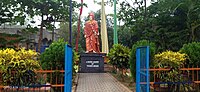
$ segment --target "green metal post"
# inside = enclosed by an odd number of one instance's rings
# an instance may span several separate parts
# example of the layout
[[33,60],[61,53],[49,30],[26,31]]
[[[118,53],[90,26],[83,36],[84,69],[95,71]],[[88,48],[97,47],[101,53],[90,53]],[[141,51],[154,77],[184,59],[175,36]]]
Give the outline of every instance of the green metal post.
[[117,31],[117,25],[116,12],[116,0],[114,0],[114,44],[118,44],[118,40]]

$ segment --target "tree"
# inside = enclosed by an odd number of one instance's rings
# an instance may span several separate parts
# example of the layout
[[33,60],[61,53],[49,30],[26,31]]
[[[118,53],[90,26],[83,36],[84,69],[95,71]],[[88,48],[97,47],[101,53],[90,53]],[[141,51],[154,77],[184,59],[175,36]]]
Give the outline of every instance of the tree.
[[[153,5],[149,7],[151,17],[148,18],[151,19],[157,22],[151,22],[152,25],[151,26],[153,27],[149,27],[155,32],[151,32],[157,34],[157,33],[159,34],[155,36],[156,35],[151,34],[151,37],[157,37],[161,38],[160,42],[157,40],[158,38],[153,39],[158,43],[163,44],[160,46],[164,49],[169,49],[177,51],[181,48],[183,44],[193,41],[197,41],[198,36],[199,35],[194,35],[194,31],[197,34],[199,34],[194,30],[198,30],[199,26],[197,25],[200,24],[198,17],[198,11],[195,10],[199,8],[198,4],[200,2],[197,0],[192,1],[184,0],[180,1],[168,0],[164,0],[153,4]],[[160,37],[158,35],[162,35],[162,38]],[[191,8],[191,6],[193,7],[195,8]]]
[[[16,39],[18,40],[11,40],[3,43],[6,44],[13,44],[17,42],[26,42],[27,44],[31,41],[30,40],[26,38],[29,38],[29,35],[35,33],[37,30],[36,26],[35,28],[34,28],[27,23],[30,20],[28,20],[30,16],[26,13],[27,9],[27,7],[26,7],[20,3],[20,0],[3,0],[0,5],[0,17],[1,15],[0,20],[0,25],[4,25],[3,24],[7,26],[8,25],[12,25],[10,26],[16,25],[20,25],[25,27],[22,30],[18,31],[21,35],[19,40],[19,38]],[[8,35],[7,35],[8,37],[10,36]],[[31,12],[30,10],[29,12]]]
[[138,36],[140,34],[136,33],[136,31],[130,27],[126,26],[119,26],[118,29],[119,43],[124,44],[122,45],[129,47],[130,49],[135,42],[136,41],[140,39]]
[[0,9],[1,7],[0,12],[0,17],[1,15],[0,20],[0,25],[4,24],[2,23],[10,22],[13,16],[13,11],[9,9],[9,6],[12,6],[8,3],[12,1],[10,0],[4,0],[0,5]]
[[200,64],[200,60],[199,62],[200,56],[199,52],[200,54],[200,42],[191,42],[193,43],[184,44],[182,48],[180,50],[181,53],[184,53],[188,55],[189,59],[188,61],[190,61],[185,64],[188,65],[191,67],[195,65],[199,66]]
[[[16,23],[14,24],[20,23],[20,25],[24,25],[26,21],[25,21],[29,16],[29,18],[33,18],[35,16],[40,16],[41,18],[40,30],[40,34],[38,44],[38,48],[40,51],[40,47],[43,33],[44,26],[47,29],[53,30],[55,27],[55,22],[65,21],[69,21],[69,0],[3,0],[3,1],[0,5],[0,14],[1,16],[0,21],[0,25],[4,23]],[[73,8],[72,8],[73,10],[77,7],[81,6],[83,4],[77,4],[74,0],[72,3]],[[73,18],[76,18],[76,13],[73,13]],[[33,20],[32,22],[34,22]]]
[[145,10],[145,5],[142,4],[143,0],[139,0],[135,1],[133,0],[128,2],[127,0],[123,1],[120,4],[119,0],[117,0],[120,5],[119,10],[117,15],[118,21],[121,21],[125,24],[118,27],[118,30],[119,42],[124,45],[129,46],[131,48],[134,43],[139,40],[143,39],[147,39],[145,32],[146,32],[146,28],[145,17],[146,17]]
[[[198,41],[199,37],[199,32],[196,31],[200,29],[200,24],[198,16],[199,12],[198,10],[200,6],[199,5],[200,0],[175,0],[177,1],[171,0],[159,0],[155,2],[152,2],[151,6],[145,7],[144,0],[134,0],[127,2],[126,0],[120,3],[120,9],[118,15],[118,19],[124,22],[124,25],[120,31],[127,27],[130,29],[133,36],[130,37],[135,41],[131,41],[134,42],[143,39],[149,40],[155,42],[157,47],[161,51],[168,49],[177,51],[181,48],[183,44],[194,41]],[[128,42],[128,40],[124,39],[124,40],[120,42]]]
[[18,2],[17,0],[3,0],[2,2],[1,0],[0,9],[0,17],[1,15],[0,20],[0,25],[7,23],[8,24],[13,24],[20,23],[20,25],[23,25],[25,21],[26,14],[21,12],[20,11],[25,8],[23,7],[21,7],[21,6]]
[[[70,40],[69,39],[69,23],[65,22],[61,22],[60,25],[59,31],[58,34],[60,37],[60,38],[65,40],[66,41]],[[79,46],[79,52],[83,52],[84,51],[83,48],[85,48],[85,41],[81,39],[84,39],[83,35],[80,35],[79,43],[80,41]],[[77,35],[77,27],[78,26],[74,25],[72,27],[72,34],[73,38],[75,38]],[[72,45],[75,46],[75,39],[72,39],[73,41],[72,40]]]
[[[19,5],[20,3],[21,9],[22,7],[21,12],[23,12],[30,16],[31,17],[35,16],[39,16],[41,17],[40,32],[38,43],[38,49],[40,52],[40,47],[43,33],[43,29],[44,27],[48,29],[54,29],[55,26],[51,23],[53,22],[68,21],[69,21],[69,0],[36,0],[38,1],[32,0],[16,0],[16,1]],[[72,2],[73,10],[79,5],[75,2],[75,1]]]
[[58,34],[60,37],[61,38],[65,40],[63,41],[68,41],[69,35],[69,29],[68,31],[69,27],[69,23],[65,22],[61,22],[60,25],[59,31],[60,30],[58,33]]

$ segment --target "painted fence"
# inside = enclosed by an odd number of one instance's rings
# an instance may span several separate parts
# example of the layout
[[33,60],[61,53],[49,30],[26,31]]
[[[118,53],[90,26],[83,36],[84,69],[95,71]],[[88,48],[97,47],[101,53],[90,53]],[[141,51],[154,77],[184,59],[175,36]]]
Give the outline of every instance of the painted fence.
[[[69,45],[65,45],[65,70],[57,67],[56,70],[48,70],[30,71],[25,71],[25,73],[16,73],[16,71],[10,71],[11,75],[8,76],[7,80],[3,80],[2,76],[3,74],[4,73],[0,73],[0,92],[21,92],[19,91],[26,92],[32,92],[30,91],[37,92],[71,92],[72,90],[72,49]],[[16,78],[17,76],[21,76],[21,78]],[[6,86],[3,86],[3,84],[5,85],[6,83]],[[61,69],[63,70],[58,70],[59,69]],[[11,85],[13,86],[10,86]]]
[[[22,87],[18,86],[3,86],[3,80],[1,76],[0,82],[0,92],[64,92],[64,70],[39,70],[34,72],[37,74],[36,79],[35,81],[39,81],[42,82],[42,80],[44,84],[33,83],[25,87],[23,85]],[[0,74],[1,75],[2,77],[2,74]],[[44,81],[45,80],[47,81]]]
[[179,70],[180,74],[173,77],[180,77],[183,79],[181,80],[177,80],[173,82],[165,81],[160,80],[159,76],[161,75],[155,72],[159,72],[157,71],[161,72],[165,72],[166,73],[171,71],[170,69],[158,68],[160,69],[153,68],[149,69],[151,75],[152,75],[150,79],[150,86],[152,90],[153,88],[154,92],[172,92],[172,90],[176,90],[176,92],[200,92],[200,84],[199,86],[200,80],[200,75],[199,77],[200,72],[200,68],[196,67],[198,68],[191,67],[193,68],[188,67],[186,68],[182,68]]

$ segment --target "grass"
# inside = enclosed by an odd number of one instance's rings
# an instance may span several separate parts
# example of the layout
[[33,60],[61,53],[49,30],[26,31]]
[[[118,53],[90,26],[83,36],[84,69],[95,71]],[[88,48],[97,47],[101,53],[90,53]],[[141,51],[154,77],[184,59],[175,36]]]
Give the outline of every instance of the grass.
[[[114,69],[112,65],[106,64],[104,64],[104,70],[109,73],[114,77],[125,86],[131,90],[131,91],[135,92],[136,88],[136,85],[132,78],[129,76],[124,76],[124,81],[122,81],[122,79],[120,75],[118,74],[117,73],[115,69]],[[150,92],[154,92],[154,90],[152,89],[150,89]]]
[[124,76],[124,82],[120,75],[114,72],[108,72],[120,82],[134,92],[135,92],[135,83],[134,83],[132,78],[128,76]]

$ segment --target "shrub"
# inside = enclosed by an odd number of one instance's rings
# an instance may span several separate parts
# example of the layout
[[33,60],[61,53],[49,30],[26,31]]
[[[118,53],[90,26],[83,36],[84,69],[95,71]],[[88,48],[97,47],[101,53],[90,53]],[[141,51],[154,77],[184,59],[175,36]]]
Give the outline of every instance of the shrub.
[[34,82],[35,74],[33,71],[40,69],[40,66],[38,61],[36,60],[38,55],[35,51],[29,50],[21,49],[17,51],[13,49],[8,49],[8,48],[4,50],[0,50],[0,70],[2,73],[3,81],[4,85],[19,86],[24,86],[28,85],[33,82]]
[[[168,71],[158,71],[156,72],[157,78],[155,78],[161,80],[159,81],[168,82],[181,82],[188,81],[188,79],[183,76],[183,73],[181,70],[180,72],[180,68],[183,67],[187,58],[187,55],[186,54],[182,54],[178,52],[168,51],[166,51],[159,54],[156,54],[155,57],[155,68],[170,68],[170,70]],[[170,89],[168,89],[172,92],[175,92],[179,90],[175,88],[181,85],[177,84],[170,84],[168,85]],[[186,89],[190,88],[190,86],[183,86],[183,88],[181,86],[181,89]],[[184,72],[184,73],[187,73],[187,71]]]
[[156,54],[155,56],[154,63],[155,63],[154,67],[159,68],[179,68],[184,65],[187,58],[187,55],[186,54],[182,54],[178,52],[168,51],[166,51],[159,54]]
[[[43,69],[47,69],[60,70],[64,69],[65,63],[65,45],[68,43],[63,40],[64,39],[59,39],[59,40],[54,42],[41,54],[40,58],[42,66]],[[65,79],[60,79],[65,77],[63,73],[59,73],[59,71],[56,71],[51,74],[53,75],[47,74],[47,81],[50,81],[50,78],[60,78],[59,80],[53,80],[52,79],[51,84],[59,84],[59,83],[61,84],[65,81],[61,81]],[[73,49],[73,63],[72,61],[73,65],[73,73],[74,75],[76,71],[77,73],[78,65],[79,57],[78,53],[76,53]],[[53,90],[61,90],[60,88],[56,88]]]
[[57,69],[55,68],[60,69],[64,69],[64,65],[65,61],[64,63],[65,58],[64,60],[65,54],[65,44],[67,44],[63,39],[59,39],[59,40],[52,43],[49,47],[50,48],[48,48],[41,54],[40,59],[42,66],[43,69]]
[[155,63],[154,67],[157,68],[170,68],[170,71],[168,72],[159,71],[155,73],[160,75],[158,76],[161,80],[165,81],[174,82],[180,81],[181,77],[181,76],[176,77],[176,76],[181,74],[182,73],[178,70],[184,65],[187,58],[187,55],[186,54],[182,54],[178,52],[168,51],[166,51],[159,54],[156,54],[155,57]]
[[181,53],[186,53],[189,57],[189,62],[188,63],[190,66],[195,65],[200,65],[200,43],[198,42],[191,42],[193,43],[184,44],[182,48],[180,50]]
[[130,54],[130,49],[129,48],[124,46],[120,44],[116,44],[115,46],[114,44],[110,51],[108,55],[109,61],[109,63],[113,65],[117,68],[120,69],[121,73],[122,71],[122,78],[123,76],[123,71],[124,69],[128,69],[129,67],[129,63],[128,62]]
[[79,67],[79,57],[80,57],[77,52],[76,53],[73,49],[73,72],[76,72],[77,74]]
[[[146,40],[140,40],[142,41],[137,41],[132,47],[129,61],[131,73],[132,78],[135,80],[136,78],[136,50],[138,47],[145,46],[150,46],[150,61],[152,60],[156,50],[156,48],[155,44]],[[150,62],[150,66],[152,63]]]
[[[64,69],[65,59],[65,45],[68,43],[66,42],[62,39],[58,39],[60,40],[54,42],[41,54],[40,58],[43,70],[44,69]],[[77,65],[79,60],[79,56],[78,53],[73,50],[73,64],[76,65]]]

